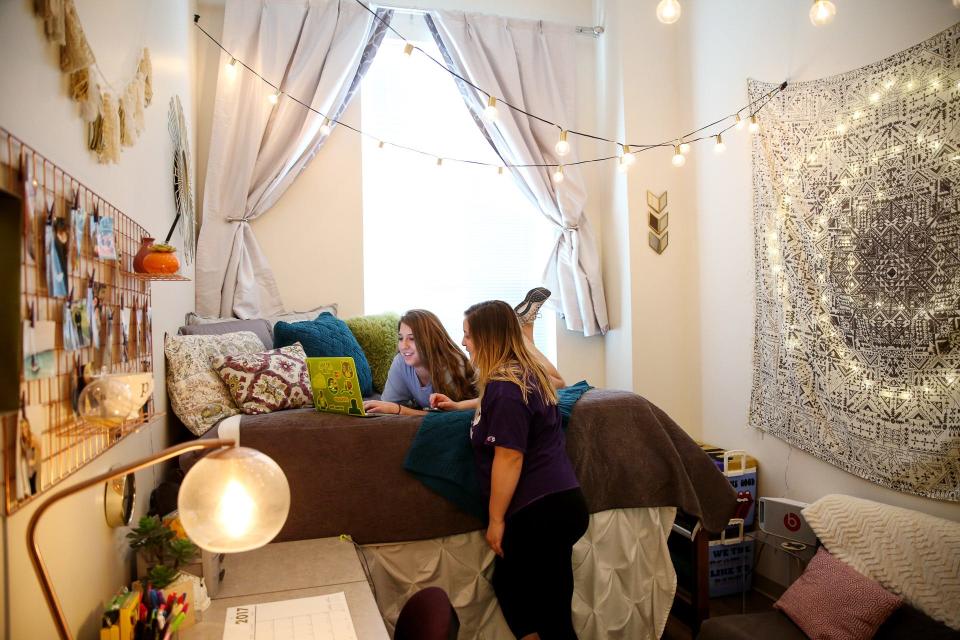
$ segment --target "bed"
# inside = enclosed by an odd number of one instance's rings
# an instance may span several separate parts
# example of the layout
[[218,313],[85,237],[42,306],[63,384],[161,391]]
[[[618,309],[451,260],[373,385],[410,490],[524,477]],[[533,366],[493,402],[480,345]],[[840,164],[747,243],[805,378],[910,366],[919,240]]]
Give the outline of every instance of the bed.
[[[460,638],[496,639],[510,637],[489,583],[494,555],[484,541],[479,520],[432,491],[403,468],[404,460],[422,422],[419,416],[350,417],[301,409],[266,414],[237,416],[224,420],[202,437],[231,437],[274,458],[286,472],[291,488],[291,512],[277,542],[349,534],[361,549],[382,614],[391,630],[404,601],[420,588],[437,585],[447,590],[461,620]],[[589,530],[574,549],[575,584],[574,623],[581,638],[659,638],[674,598],[676,578],[666,544],[677,507],[699,518],[706,530],[720,531],[736,508],[736,496],[730,485],[696,443],[662,411],[638,395],[623,391],[592,389],[574,405],[567,432],[567,447],[592,514]],[[197,456],[186,453],[179,464],[188,469]]]

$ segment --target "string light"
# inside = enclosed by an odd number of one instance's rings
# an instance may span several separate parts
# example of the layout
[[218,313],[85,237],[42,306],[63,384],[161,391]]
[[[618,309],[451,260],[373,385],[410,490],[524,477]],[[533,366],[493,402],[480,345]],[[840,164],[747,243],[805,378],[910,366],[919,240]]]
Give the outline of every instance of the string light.
[[552,179],[554,183],[558,184],[564,181],[564,176],[563,165],[558,165],[552,175]]
[[329,136],[331,132],[331,122],[329,118],[325,118],[324,121],[319,130],[320,133],[325,136]]
[[629,170],[630,166],[624,159],[622,155],[618,163],[618,171],[621,173],[625,173]]
[[272,93],[268,95],[268,100],[270,104],[276,105],[278,102],[280,96],[280,92],[281,91],[277,90]]
[[381,140],[381,141],[378,142],[378,149],[383,149],[385,145],[385,142]]
[[558,142],[556,143],[555,148],[556,153],[560,156],[564,156],[568,154],[570,150],[570,145],[567,139],[567,130],[561,130]]
[[656,9],[656,14],[659,21],[665,24],[673,24],[679,19],[682,12],[682,8],[677,0],[660,0]]
[[501,166],[500,165],[497,169],[497,172],[498,176],[503,176],[505,167]]
[[436,165],[439,169],[440,166],[441,168],[443,163],[443,158],[438,157],[436,161]]
[[491,95],[492,96],[488,96],[488,101],[486,106],[484,109],[484,114],[487,118],[491,120],[496,119],[498,113],[496,105],[497,101],[495,97]]
[[813,25],[817,27],[826,25],[832,22],[836,13],[836,6],[829,0],[814,0],[809,13],[809,17]]
[[681,167],[686,163],[686,159],[681,150],[680,145],[676,145],[674,148],[674,153],[671,161],[674,167]]
[[408,56],[408,57],[413,55],[412,54],[414,50],[414,46],[413,44],[409,42],[405,44],[403,53]]
[[745,124],[741,117],[739,112],[735,114],[735,123],[734,128],[739,131],[742,130]]
[[726,146],[722,139],[722,134],[717,134],[715,141],[714,150],[714,154],[722,154],[726,150]]
[[225,66],[228,76],[232,79],[236,74],[236,68],[237,62],[236,58],[232,58]]
[[625,144],[621,146],[623,152],[621,162],[628,166],[632,166],[636,162],[636,158],[634,154],[631,149],[630,145]]
[[756,115],[751,115],[748,127],[748,130],[751,134],[755,134],[759,132],[759,125],[758,120]]
[[679,145],[679,150],[681,154],[686,155],[690,152],[691,148],[689,143],[682,141]]

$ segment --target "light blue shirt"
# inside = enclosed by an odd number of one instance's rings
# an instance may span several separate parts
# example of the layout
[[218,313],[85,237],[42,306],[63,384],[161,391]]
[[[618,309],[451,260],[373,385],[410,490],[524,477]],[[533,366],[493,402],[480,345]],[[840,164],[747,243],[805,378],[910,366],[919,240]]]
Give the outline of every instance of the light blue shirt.
[[391,364],[381,398],[384,401],[405,404],[413,401],[417,408],[429,408],[429,397],[433,392],[432,381],[425,386],[421,386],[414,367],[407,365],[398,352]]

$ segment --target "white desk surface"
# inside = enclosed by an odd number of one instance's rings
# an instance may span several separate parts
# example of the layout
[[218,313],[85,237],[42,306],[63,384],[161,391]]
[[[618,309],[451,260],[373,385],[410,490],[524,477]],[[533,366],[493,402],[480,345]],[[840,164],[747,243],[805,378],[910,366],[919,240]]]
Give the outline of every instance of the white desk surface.
[[358,640],[389,640],[388,634],[352,543],[334,538],[321,539],[270,544],[254,551],[226,556],[222,565],[226,572],[216,597],[197,624],[181,633],[183,640],[221,640],[227,608],[237,606],[344,592]]

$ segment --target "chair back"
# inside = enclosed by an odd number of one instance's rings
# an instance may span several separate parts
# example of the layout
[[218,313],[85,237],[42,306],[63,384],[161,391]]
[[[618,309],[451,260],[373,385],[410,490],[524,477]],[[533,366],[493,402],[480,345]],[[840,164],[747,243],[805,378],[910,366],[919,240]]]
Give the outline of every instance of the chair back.
[[445,591],[438,587],[428,587],[419,591],[409,598],[402,608],[397,620],[394,636],[394,640],[456,640],[460,626],[459,619]]

